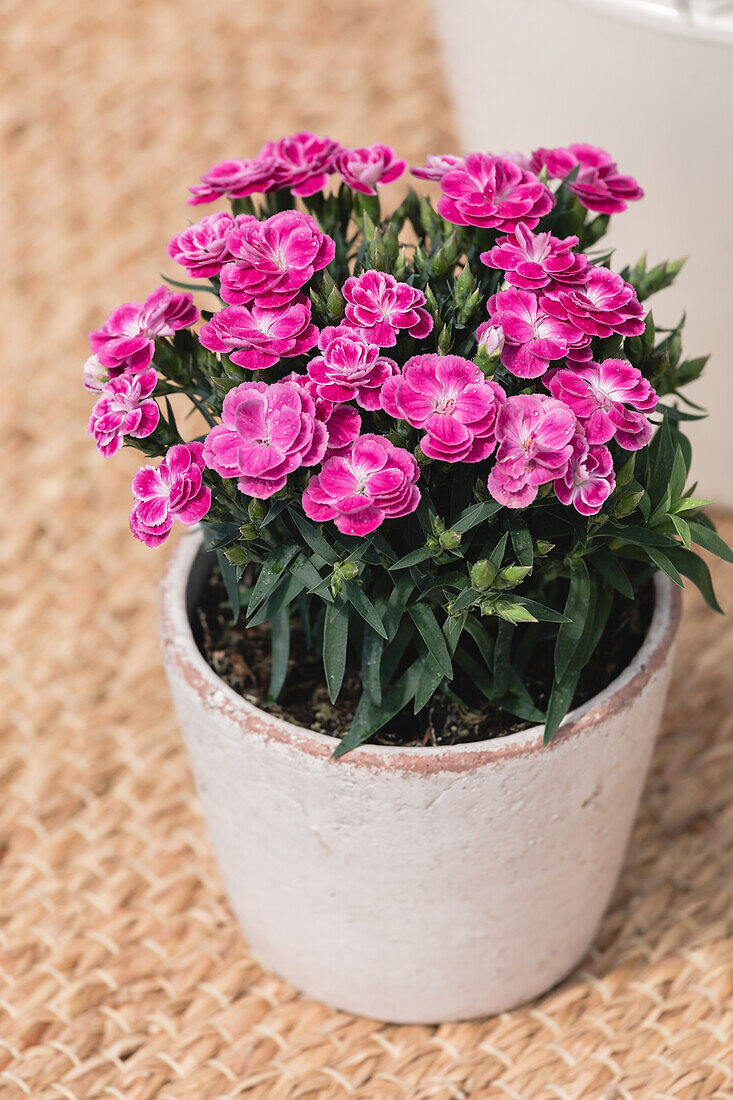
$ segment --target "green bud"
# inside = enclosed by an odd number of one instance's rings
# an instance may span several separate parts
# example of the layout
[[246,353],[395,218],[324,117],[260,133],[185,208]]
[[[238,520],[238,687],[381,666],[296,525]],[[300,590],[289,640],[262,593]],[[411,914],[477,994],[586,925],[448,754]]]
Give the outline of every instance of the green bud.
[[420,447],[421,446],[417,446],[414,452],[414,456],[419,465],[424,466],[430,464],[432,460],[427,456],[426,456]]
[[[482,300],[482,294],[479,287],[473,293],[469,295],[465,302],[460,308],[457,319],[459,324],[465,323],[476,311]],[[494,359],[492,366],[492,373],[499,358],[498,354]]]
[[497,570],[495,565],[489,559],[483,559],[476,562],[472,567],[470,573],[471,586],[478,591],[484,591],[491,586],[496,576]]
[[248,541],[256,538],[258,534],[258,527],[252,523],[243,523],[240,528],[240,533],[243,539]]
[[326,301],[326,307],[329,318],[336,320],[342,316],[345,306],[345,301],[339,289],[335,286],[330,292]]
[[476,287],[476,282],[469,266],[467,263],[454,283],[454,294],[456,302],[459,304],[463,303]]
[[614,515],[619,518],[628,516],[635,511],[640,501],[644,495],[644,490],[626,493],[621,496],[616,503],[614,509]]
[[354,580],[359,574],[359,567],[356,562],[347,560],[339,564],[339,570],[344,580]]
[[269,509],[269,505],[263,500],[254,498],[249,502],[248,509],[248,513],[251,520],[256,523],[261,523],[264,519]]
[[628,459],[623,463],[618,472],[616,478],[616,484],[618,489],[625,487],[631,480],[634,470],[636,455],[633,451]]
[[525,623],[538,621],[527,608],[517,602],[507,599],[498,599],[494,601],[494,613],[506,621],[513,623]]
[[451,550],[457,548],[461,542],[461,534],[451,529],[443,532],[439,537],[440,545],[445,549]]
[[250,553],[244,548],[237,545],[233,545],[224,551],[227,560],[234,566],[243,566],[248,564],[252,559]]
[[414,253],[414,264],[417,271],[422,271],[425,267],[428,261],[427,255],[421,245],[418,244]]
[[429,550],[434,551],[440,548],[439,540],[433,536],[430,536],[426,541],[426,546]]
[[450,331],[447,326],[444,326],[438,338],[438,349],[440,354],[445,355],[449,354],[452,343]]
[[232,363],[227,356],[222,356],[222,367],[227,378],[241,384],[245,379],[245,373],[243,369],[236,364]]
[[534,555],[539,557],[546,556],[553,549],[555,544],[545,540],[539,539],[534,543]]
[[333,596],[336,597],[341,593],[343,586],[343,578],[340,571],[334,571],[331,578],[330,589]]
[[506,588],[516,587],[532,570],[531,566],[512,565],[504,568],[499,572],[495,583],[497,587]]
[[428,199],[423,196],[420,199],[420,221],[425,231],[428,235],[433,236],[442,226],[442,220],[433,208]]
[[445,531],[445,522],[440,516],[435,516],[432,522],[432,527],[433,533],[437,536]]

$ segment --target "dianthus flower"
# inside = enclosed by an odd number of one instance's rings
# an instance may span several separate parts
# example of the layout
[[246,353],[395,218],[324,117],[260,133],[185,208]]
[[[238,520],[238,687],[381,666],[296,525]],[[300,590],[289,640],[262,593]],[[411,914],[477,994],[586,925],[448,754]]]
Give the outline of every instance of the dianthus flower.
[[544,308],[544,300],[529,291],[512,288],[498,293],[490,299],[487,306],[492,324],[499,325],[504,335],[504,345],[501,357],[502,364],[513,374],[522,378],[535,378],[544,374],[552,361],[564,358],[572,348],[586,342],[584,334],[571,323],[556,318]]
[[137,372],[144,370],[150,365],[154,354],[156,337],[172,336],[177,330],[191,326],[197,321],[199,315],[190,293],[174,293],[163,286],[149,295],[144,303],[127,303],[114,310],[100,329],[89,333],[90,346],[98,361],[108,372],[109,377],[114,377],[126,371]]
[[308,374],[319,396],[334,403],[356,400],[361,407],[372,411],[380,407],[380,388],[399,369],[394,361],[380,354],[380,349],[377,344],[371,343],[362,330],[343,326],[324,328],[319,335],[318,346],[322,354],[308,361]]
[[419,474],[417,462],[409,452],[395,446],[384,437],[368,434],[358,438],[346,454],[327,459],[319,474],[311,478],[302,498],[304,513],[316,522],[332,520],[343,534],[363,536],[379,527],[385,519],[396,518],[413,512],[418,506],[420,494],[416,486]]
[[245,494],[262,499],[268,498],[285,486],[288,476],[301,467],[313,465],[322,459],[327,443],[327,431],[325,425],[317,419],[314,401],[304,388],[289,380],[269,385],[262,382],[246,382],[229,391],[223,402],[222,423],[211,429],[204,442],[204,458],[206,465],[225,478],[236,478],[239,489]]
[[227,306],[202,327],[199,334],[200,343],[209,350],[229,355],[231,361],[247,369],[254,370],[267,368],[283,357],[295,357],[311,349],[317,341],[319,331],[311,321],[310,302],[301,295],[286,305],[275,309],[267,309],[256,304],[249,307],[237,305]]
[[614,439],[625,450],[641,450],[649,441],[652,434],[652,427],[646,415],[655,409],[659,398],[648,380],[644,378],[639,370],[623,359],[607,359],[603,363],[556,371],[548,384],[553,396],[568,406],[582,423],[588,442],[592,444],[602,444]]
[[82,384],[84,388],[93,393],[100,393],[103,389],[109,379],[109,371],[99,361],[97,355],[92,355],[87,358],[84,364],[82,372]]
[[466,359],[453,355],[426,354],[413,357],[407,361],[401,373],[389,379],[382,388],[382,408],[392,417],[403,420],[426,433],[419,442],[423,453],[431,458],[449,462],[478,462],[489,456],[495,448],[495,427],[497,415],[505,397],[504,392],[499,385],[485,378],[478,367]]
[[474,153],[467,157],[463,166],[457,167],[445,174],[440,181],[443,194],[437,205],[438,214],[456,225],[469,225],[511,232],[521,223],[532,229],[554,204],[552,192],[532,173],[521,168],[512,161],[491,155]]
[[606,446],[589,444],[583,431],[579,427],[571,441],[572,452],[565,473],[554,481],[555,492],[560,502],[566,505],[572,504],[579,513],[586,516],[597,514],[615,487],[615,476],[611,454]]
[[209,278],[219,274],[224,264],[232,258],[227,245],[227,238],[232,230],[250,220],[259,223],[256,218],[246,215],[240,215],[236,218],[225,212],[206,215],[172,238],[167,247],[168,255],[184,268],[189,276],[196,278]]
[[433,181],[440,181],[451,169],[463,167],[466,158],[447,154],[440,155],[428,154],[426,158],[427,164],[423,166],[414,167],[410,169],[411,174],[416,178]]
[[476,335],[479,348],[484,350],[488,356],[502,353],[505,341],[504,334],[501,327],[489,321],[480,324],[476,331]]
[[157,383],[157,375],[153,367],[136,374],[122,375],[107,382],[99,399],[94,406],[89,422],[89,434],[93,436],[98,452],[109,459],[123,446],[125,436],[143,438],[151,434],[158,424],[160,413],[156,402],[149,397]]
[[644,310],[633,287],[619,275],[606,268],[589,265],[587,280],[581,285],[564,287],[557,285],[549,287],[541,299],[542,308],[559,320],[568,323],[586,335],[581,345],[588,344],[593,336],[605,338],[615,333],[625,336],[639,336],[645,331]]
[[500,238],[489,251],[481,253],[480,258],[485,265],[505,272],[506,281],[514,287],[536,291],[546,286],[552,281],[563,283],[574,283],[583,282],[586,276],[588,262],[584,254],[572,251],[579,242],[577,235],[559,239],[548,233],[532,233],[525,225],[518,225],[513,235]]
[[509,397],[500,409],[496,426],[496,436],[498,443],[497,459],[488,479],[488,489],[493,498],[506,507],[521,508],[528,506],[536,497],[539,486],[562,477],[572,455],[571,441],[576,430],[577,422],[573,413],[562,403],[550,397],[534,394]]
[[406,161],[396,157],[394,150],[390,146],[378,143],[366,147],[350,148],[341,148],[334,157],[334,167],[348,187],[361,193],[375,195],[377,184],[388,184],[401,176],[406,167]]
[[334,170],[334,157],[340,147],[338,143],[327,137],[320,137],[305,131],[284,137],[276,142],[267,142],[258,155],[257,160],[268,165],[270,173],[267,186],[261,189],[269,191],[288,188],[293,195],[307,197],[323,189]]
[[188,200],[188,204],[195,205],[212,202],[226,196],[230,199],[243,198],[255,193],[261,193],[269,189],[272,179],[274,163],[261,155],[254,159],[228,159],[214,165],[200,178],[201,183],[190,187],[191,196]]
[[357,410],[351,405],[343,403],[336,404],[319,396],[315,383],[306,375],[300,375],[293,372],[282,381],[291,381],[305,389],[314,401],[316,419],[325,425],[328,435],[327,444],[324,459],[343,452],[359,435],[361,428],[361,417]]
[[203,446],[199,441],[171,446],[158,467],[144,466],[138,469],[132,480],[132,490],[135,501],[130,517],[130,529],[135,537],[151,548],[163,543],[172,529],[174,519],[189,526],[200,521],[208,513],[211,503],[211,492],[202,482],[203,458]]
[[346,302],[345,313],[348,324],[364,330],[367,338],[380,347],[394,346],[397,341],[397,331],[403,329],[416,339],[422,339],[432,331],[433,319],[428,311],[423,308],[426,300],[423,292],[404,282],[398,282],[392,274],[369,270],[360,275],[348,277],[342,289]]
[[538,173],[544,165],[550,177],[563,179],[576,165],[580,166],[576,179],[570,185],[570,189],[587,209],[609,215],[625,211],[629,202],[642,199],[645,193],[633,177],[621,174],[609,153],[600,148],[585,144],[572,144],[566,148],[552,149],[541,148],[534,151],[531,158],[532,169]]
[[310,215],[295,210],[281,212],[263,221],[251,217],[231,231],[227,238],[228,261],[221,270],[221,298],[229,304],[248,304],[253,301],[264,308],[275,308],[289,303],[316,272],[328,265],[334,257],[335,247],[333,240],[323,233]]

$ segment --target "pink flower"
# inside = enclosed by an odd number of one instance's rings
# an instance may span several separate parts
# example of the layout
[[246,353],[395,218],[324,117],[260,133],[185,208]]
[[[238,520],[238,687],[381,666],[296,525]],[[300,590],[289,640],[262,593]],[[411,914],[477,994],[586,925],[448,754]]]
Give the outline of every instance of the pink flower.
[[228,235],[236,226],[256,219],[246,215],[240,215],[236,219],[225,211],[207,215],[172,238],[167,247],[168,255],[183,267],[189,276],[196,278],[209,278],[219,274],[224,264],[231,259],[227,244]]
[[369,269],[357,277],[353,275],[345,281],[342,292],[346,300],[345,314],[348,322],[355,327],[364,329],[366,337],[380,347],[390,347],[397,343],[397,330],[406,329],[414,339],[422,339],[432,331],[433,319],[424,306],[426,300],[423,292],[403,282],[398,282],[393,275]]
[[269,191],[289,188],[293,195],[307,197],[323,189],[334,170],[334,157],[341,146],[327,137],[320,138],[309,132],[300,132],[280,139],[278,142],[267,142],[258,155],[257,162],[265,162],[269,167],[270,174],[267,188],[261,188]]
[[584,254],[572,251],[579,242],[577,235],[559,239],[548,233],[532,233],[525,225],[519,225],[512,236],[501,237],[489,251],[481,253],[480,259],[486,266],[504,271],[509,284],[518,288],[536,290],[547,286],[552,280],[563,283],[583,282],[587,273],[587,260]]
[[555,201],[551,191],[532,174],[509,160],[485,154],[474,153],[467,157],[464,165],[448,172],[440,181],[443,194],[437,205],[438,213],[453,224],[493,228],[511,233],[520,223],[534,229],[542,216],[551,209]]
[[91,392],[100,393],[103,389],[109,379],[109,374],[107,369],[99,361],[97,355],[92,355],[85,361],[82,372],[82,384],[84,388]]
[[135,537],[150,547],[160,545],[166,539],[172,528],[174,519],[188,526],[199,521],[208,513],[211,503],[211,492],[202,482],[203,458],[203,446],[199,441],[172,446],[158,467],[142,466],[135,474],[132,481],[132,490],[135,501],[130,517],[130,529]]
[[572,325],[587,337],[578,343],[582,346],[589,343],[592,337],[605,338],[615,333],[625,336],[639,336],[645,331],[644,310],[633,287],[618,275],[606,268],[590,265],[585,283],[576,287],[551,286],[541,298],[542,308],[559,320]]
[[335,403],[356,400],[361,407],[372,411],[380,407],[380,389],[387,379],[397,372],[397,364],[389,358],[380,356],[378,345],[371,342],[361,330],[341,326],[324,328],[321,332],[317,343],[322,354],[308,362],[308,375],[320,397]]
[[565,505],[572,504],[579,513],[586,516],[593,515],[599,512],[604,502],[615,489],[615,476],[611,454],[607,447],[588,443],[583,431],[579,428],[571,441],[572,453],[565,473],[554,482],[556,496]]
[[466,359],[453,355],[426,354],[415,356],[407,361],[402,373],[390,378],[382,387],[382,407],[390,416],[407,421],[414,427],[426,430],[419,444],[424,454],[431,458],[449,462],[479,462],[494,451],[496,417],[506,396],[500,386],[485,378],[478,367]]
[[221,270],[221,297],[229,304],[248,304],[254,300],[260,307],[271,308],[287,305],[316,272],[327,266],[334,257],[335,247],[333,240],[322,232],[312,217],[298,211],[283,211],[263,221],[251,217],[228,234],[229,262]]
[[639,370],[623,359],[608,359],[601,363],[572,369],[560,369],[548,383],[552,395],[570,408],[582,423],[589,444],[603,444],[614,438],[624,450],[636,450],[645,446],[651,438],[653,428],[644,414],[652,412],[657,405],[658,397],[648,380],[644,378]]
[[499,444],[496,462],[489,476],[488,488],[493,498],[506,507],[521,508],[528,506],[535,498],[540,485],[563,477],[572,454],[571,441],[575,433],[577,422],[573,413],[563,403],[543,395],[534,394],[509,397],[500,409],[496,426],[496,437]]
[[253,371],[273,366],[280,358],[298,356],[311,349],[317,341],[319,331],[311,321],[311,307],[306,298],[302,294],[286,305],[272,310],[255,304],[249,307],[237,305],[225,307],[200,329],[199,339],[202,345],[209,350],[229,355],[232,362]]
[[361,416],[353,406],[345,404],[336,404],[319,396],[314,382],[306,375],[300,375],[293,372],[282,381],[291,381],[305,389],[314,401],[316,419],[325,425],[328,437],[324,458],[341,453],[358,437],[361,429]]
[[229,159],[212,166],[207,173],[200,177],[201,183],[189,188],[191,195],[187,203],[194,205],[215,201],[225,196],[231,199],[242,198],[268,190],[271,182],[273,169],[272,161],[265,158],[260,154],[256,159]]
[[517,289],[509,289],[498,293],[488,301],[488,308],[492,324],[499,325],[504,334],[505,341],[501,359],[502,364],[512,373],[521,378],[533,378],[541,376],[547,371],[550,361],[564,358],[571,348],[585,342],[584,334],[570,323],[556,318],[544,309],[544,300],[529,291]]
[[399,517],[413,512],[418,506],[420,494],[416,486],[419,474],[417,463],[412,455],[380,436],[369,434],[359,437],[346,454],[328,459],[319,474],[311,478],[302,498],[304,513],[316,522],[332,520],[343,534],[363,536],[379,527],[385,519]]
[[441,155],[427,154],[427,165],[410,168],[411,174],[417,178],[434,181],[439,181],[450,171],[464,166],[466,158],[447,154]]
[[157,403],[149,397],[158,382],[155,369],[150,368],[137,374],[124,375],[110,380],[105,386],[92,411],[89,423],[89,432],[94,438],[97,449],[104,457],[110,458],[122,447],[125,436],[143,438],[151,434],[157,426],[160,414]]
[[204,443],[204,458],[206,465],[225,478],[238,478],[238,488],[249,496],[265,499],[285,487],[288,475],[303,466],[313,465],[323,458],[327,442],[327,432],[323,423],[317,420],[314,401],[304,388],[289,380],[268,385],[262,382],[246,382],[231,390],[224,399],[221,424],[211,429]]
[[532,169],[538,171],[545,164],[549,177],[564,178],[577,165],[581,165],[578,174],[570,189],[587,209],[604,214],[622,213],[630,202],[643,198],[644,192],[633,177],[620,174],[617,165],[605,150],[586,144],[573,144],[565,149],[537,149],[532,155]]
[[476,332],[478,347],[484,349],[488,356],[492,356],[501,353],[504,347],[505,340],[503,332],[499,325],[494,324],[490,321],[486,321],[479,326]]
[[90,346],[98,361],[108,372],[110,377],[114,377],[126,371],[137,372],[144,370],[150,365],[154,354],[156,337],[172,336],[176,330],[189,327],[197,321],[199,315],[190,293],[174,293],[163,286],[149,295],[144,303],[127,303],[114,310],[100,329],[89,333]]
[[397,158],[392,147],[379,143],[353,149],[341,148],[334,157],[334,166],[348,187],[365,194],[377,194],[376,185],[389,183],[401,176],[407,166],[405,160]]

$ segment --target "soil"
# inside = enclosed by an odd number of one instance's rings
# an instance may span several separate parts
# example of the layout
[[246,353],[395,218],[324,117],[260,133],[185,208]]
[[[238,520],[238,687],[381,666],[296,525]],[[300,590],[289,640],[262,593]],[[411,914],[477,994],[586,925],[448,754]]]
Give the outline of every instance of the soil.
[[[340,738],[348,731],[361,693],[359,668],[348,666],[337,705],[331,703],[324,682],[320,655],[309,652],[300,620],[295,616],[291,625],[290,657],[286,682],[276,703],[267,700],[270,671],[269,624],[245,630],[243,619],[234,624],[218,564],[212,572],[196,612],[198,621],[193,623],[197,645],[213,670],[235,691],[257,707],[300,726]],[[417,715],[404,711],[370,739],[372,743],[403,746],[448,745],[492,739],[527,728],[532,725],[483,700],[467,677],[459,672],[451,686],[456,695],[471,702],[470,708],[439,694]],[[652,618],[654,594],[651,582],[631,601],[622,600],[612,613],[605,634],[581,676],[572,706],[580,705],[605,688],[629,664],[640,647]],[[546,708],[553,674],[553,647],[550,641],[536,651],[526,685],[539,709]]]

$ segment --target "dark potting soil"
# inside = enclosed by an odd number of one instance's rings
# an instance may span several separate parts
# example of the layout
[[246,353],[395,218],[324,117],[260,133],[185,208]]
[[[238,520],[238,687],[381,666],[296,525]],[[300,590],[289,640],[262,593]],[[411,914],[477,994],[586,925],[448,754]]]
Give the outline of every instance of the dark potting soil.
[[[245,630],[243,619],[234,624],[220,570],[216,564],[201,597],[193,626],[198,647],[213,670],[234,690],[256,706],[300,726],[341,738],[348,731],[361,693],[359,668],[348,663],[341,692],[335,706],[330,702],[324,682],[321,656],[308,651],[304,632],[296,615],[292,623],[288,674],[277,704],[267,700],[270,672],[270,632],[268,624]],[[474,710],[439,694],[416,716],[407,708],[371,738],[372,743],[407,746],[430,745],[439,746],[492,739],[530,727],[532,723],[518,718],[485,701],[465,674],[458,673],[451,686],[458,697],[471,701]],[[651,621],[654,601],[654,588],[651,582],[631,601],[622,601],[617,613],[614,609],[601,642],[581,676],[572,706],[577,707],[605,688],[628,665],[638,651]],[[530,674],[525,677],[526,686],[540,710],[546,707],[553,677],[553,646],[549,642],[535,653]]]

